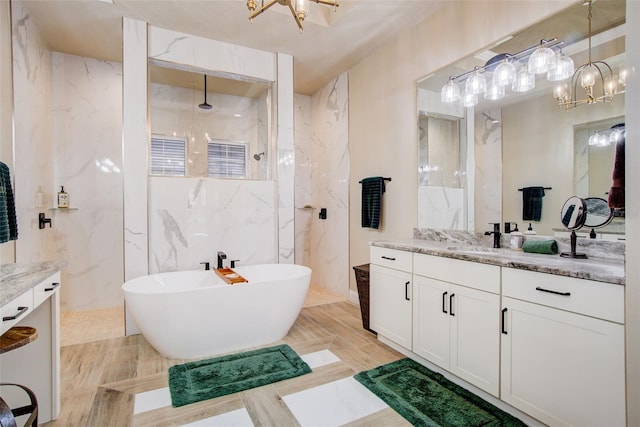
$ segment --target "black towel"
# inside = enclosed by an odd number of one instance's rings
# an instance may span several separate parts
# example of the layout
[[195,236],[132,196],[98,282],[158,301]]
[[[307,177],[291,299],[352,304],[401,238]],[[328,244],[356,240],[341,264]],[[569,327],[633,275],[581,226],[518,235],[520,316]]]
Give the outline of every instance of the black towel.
[[[620,209],[625,207],[625,138],[624,136],[616,142],[613,171],[612,176],[612,184],[608,194],[608,204],[609,208],[616,208]],[[612,127],[613,128],[620,127],[624,127],[624,124],[620,124]]]
[[15,202],[14,195],[12,190],[10,173],[9,168],[6,164],[0,162],[0,243],[4,243],[11,240],[16,240],[18,235],[16,212],[15,211]]
[[370,228],[379,229],[382,207],[382,196],[385,191],[385,186],[383,177],[370,177],[362,180],[362,198],[361,221],[361,226],[364,228]]
[[530,221],[540,221],[542,208],[542,197],[544,197],[544,187],[538,186],[533,187],[526,187],[522,189],[523,195],[523,210],[522,219]]

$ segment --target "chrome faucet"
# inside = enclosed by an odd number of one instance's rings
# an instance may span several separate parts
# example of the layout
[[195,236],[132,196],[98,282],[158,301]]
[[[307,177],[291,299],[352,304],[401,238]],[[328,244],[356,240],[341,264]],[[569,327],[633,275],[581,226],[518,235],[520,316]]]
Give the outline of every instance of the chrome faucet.
[[223,268],[223,260],[225,260],[227,256],[226,255],[224,252],[220,251],[218,251],[217,254],[217,268],[219,269]]
[[488,231],[483,234],[488,235],[492,235],[493,233],[493,248],[500,248],[500,240],[501,236],[500,229],[500,223],[491,223],[494,227],[493,231]]

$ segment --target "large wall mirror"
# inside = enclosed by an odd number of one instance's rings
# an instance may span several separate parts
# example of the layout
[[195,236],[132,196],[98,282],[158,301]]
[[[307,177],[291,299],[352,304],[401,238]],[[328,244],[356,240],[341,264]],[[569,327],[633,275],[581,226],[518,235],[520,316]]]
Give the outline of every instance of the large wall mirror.
[[154,61],[149,64],[150,87],[149,98],[151,137],[150,158],[150,175],[225,178],[267,180],[271,177],[271,151],[272,118],[271,83],[256,81],[239,76],[223,75],[191,69],[175,68],[174,64]]
[[[490,100],[479,94],[477,105],[470,107],[442,103],[441,90],[451,76],[457,76],[483,66],[498,54],[519,52],[539,44],[542,39],[562,42],[553,47],[573,59],[576,68],[588,61],[588,8],[578,1],[574,6],[519,32],[472,56],[463,59],[418,82],[417,99],[418,111],[419,171],[424,167],[424,159],[429,156],[421,137],[424,132],[423,117],[446,110],[449,117],[455,117],[462,121],[458,157],[465,147],[468,156],[462,173],[466,173],[464,201],[468,230],[487,231],[488,223],[509,221],[518,223],[523,230],[531,223],[538,234],[551,235],[562,228],[557,215],[566,199],[572,195],[601,197],[611,183],[613,160],[609,154],[587,150],[581,159],[580,152],[591,131],[624,121],[625,98],[624,85],[620,84],[612,102],[603,102],[566,109],[557,105],[553,88],[559,83],[547,81],[546,75],[537,74],[534,88],[525,92],[516,92],[509,84],[502,99]],[[624,68],[625,54],[625,0],[600,0],[592,4],[592,59],[605,61],[612,67],[615,81]],[[523,187],[545,187],[540,219],[536,220],[523,220]],[[421,202],[419,191],[418,218],[428,218],[438,214],[439,208]],[[592,183],[585,187],[585,161],[589,162],[588,176]],[[486,81],[492,81],[492,69],[485,73]],[[443,144],[453,146],[454,135]],[[465,80],[458,84],[464,92]],[[450,201],[442,200],[442,208]]]

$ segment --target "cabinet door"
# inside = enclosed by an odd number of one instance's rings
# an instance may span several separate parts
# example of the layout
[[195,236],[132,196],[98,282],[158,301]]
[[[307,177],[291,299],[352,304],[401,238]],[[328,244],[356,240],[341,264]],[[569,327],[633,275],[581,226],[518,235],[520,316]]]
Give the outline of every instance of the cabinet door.
[[449,309],[451,322],[450,361],[450,371],[461,378],[490,393],[497,397],[499,396],[500,338],[500,299],[499,295],[451,284],[450,297],[451,305]]
[[420,276],[414,275],[413,304],[413,351],[433,363],[445,369],[449,369],[450,316],[449,309],[450,284],[445,282]]
[[623,325],[505,297],[503,303],[505,327],[502,335],[501,398],[511,405],[552,426],[625,426],[624,352],[624,330]]
[[411,349],[412,314],[411,297],[411,274],[406,272],[396,270],[372,264],[370,268],[370,320],[371,328],[383,336],[406,348]]

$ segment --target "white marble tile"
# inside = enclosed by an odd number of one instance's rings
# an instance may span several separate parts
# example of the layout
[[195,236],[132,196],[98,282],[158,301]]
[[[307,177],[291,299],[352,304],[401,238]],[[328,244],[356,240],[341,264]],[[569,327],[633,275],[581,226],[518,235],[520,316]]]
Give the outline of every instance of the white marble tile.
[[[307,146],[300,146],[299,151],[307,150],[310,168],[310,183],[311,205],[316,209],[310,212],[310,266],[313,272],[312,283],[337,294],[347,295],[349,287],[349,254],[348,241],[343,237],[349,235],[349,185],[348,114],[348,74],[344,73],[331,81],[313,96],[311,100],[312,134]],[[327,208],[327,219],[321,221],[318,217],[320,208]]]
[[33,196],[40,185],[48,194],[48,202],[51,203],[51,193],[48,189],[54,175],[53,152],[54,147],[52,137],[54,127],[51,112],[52,99],[51,88],[52,71],[51,52],[46,49],[47,43],[42,39],[37,27],[28,10],[21,1],[11,1],[13,65],[13,92],[14,162],[15,186],[14,190],[18,223],[18,239],[15,244],[16,262],[32,262],[57,259],[58,247],[55,240],[54,228],[38,229],[38,213],[45,210],[34,207]]
[[[476,181],[475,204],[475,220],[477,224],[484,226],[489,223],[502,222],[502,144],[501,109],[497,108],[483,111],[475,114],[475,177]],[[505,221],[517,221],[519,218],[504,218]]]
[[418,228],[433,228],[457,230],[465,230],[466,226],[464,222],[464,189],[456,188],[432,187],[420,186],[418,189]]
[[277,127],[278,131],[277,146],[277,180],[278,202],[278,258],[280,263],[294,263],[295,259],[294,253],[295,241],[294,213],[295,205],[294,198],[295,192],[294,185],[295,163],[294,130],[294,104],[293,81],[293,56],[279,53],[277,57],[277,97],[278,101],[277,110]]
[[137,414],[173,405],[172,404],[169,386],[162,388],[135,394],[133,415]]
[[147,23],[129,18],[123,18],[123,169],[124,191],[124,276],[126,280],[148,274],[147,193],[148,155],[147,109]]
[[240,409],[204,419],[182,425],[185,427],[237,427],[254,426],[254,425],[248,412],[244,407]]
[[311,369],[342,361],[334,353],[329,350],[324,349],[320,351],[303,355],[300,355],[301,359],[305,361],[310,367]]
[[196,36],[150,26],[149,58],[206,70],[215,70],[222,73],[231,73],[268,81],[275,81],[275,59],[273,53],[231,44]]
[[368,390],[353,378],[353,376],[282,397],[283,400],[301,425],[306,427],[321,426],[333,426],[342,425],[385,409],[389,406]]
[[311,96],[295,94],[294,98],[295,110],[295,151],[296,155],[294,200],[296,209],[294,213],[295,221],[295,263],[304,265],[311,266],[310,251],[310,243],[311,226],[317,211],[310,209],[302,209],[306,206],[310,207],[312,202],[311,173],[311,136],[312,132],[311,111]]

